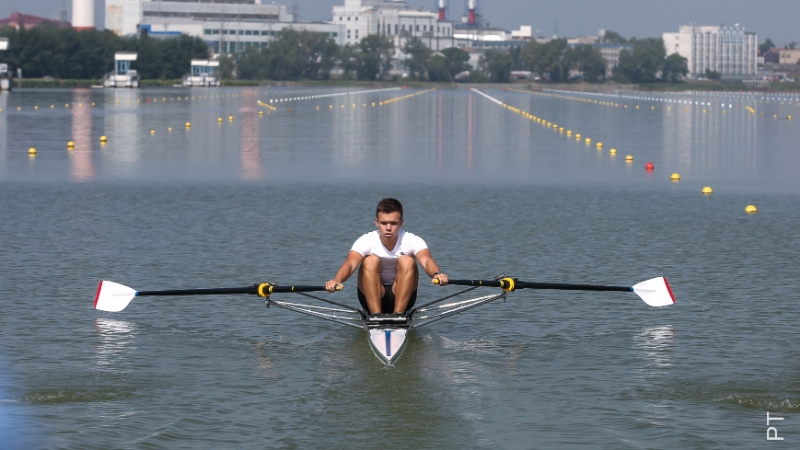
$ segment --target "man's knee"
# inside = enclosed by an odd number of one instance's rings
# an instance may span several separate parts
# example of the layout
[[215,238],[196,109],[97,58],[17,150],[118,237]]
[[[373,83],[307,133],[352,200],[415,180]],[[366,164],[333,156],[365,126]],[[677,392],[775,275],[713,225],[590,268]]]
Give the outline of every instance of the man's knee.
[[380,257],[373,255],[365,257],[362,263],[362,269],[368,271],[372,272],[380,270]]
[[416,259],[408,255],[404,255],[397,259],[397,267],[398,271],[413,271],[416,267]]

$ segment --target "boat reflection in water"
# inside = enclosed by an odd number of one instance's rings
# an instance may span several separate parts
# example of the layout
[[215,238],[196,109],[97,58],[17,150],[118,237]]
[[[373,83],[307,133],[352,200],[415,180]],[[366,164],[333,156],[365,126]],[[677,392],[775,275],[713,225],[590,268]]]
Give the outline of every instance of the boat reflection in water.
[[103,159],[105,163],[110,165],[115,178],[135,178],[140,171],[138,165],[141,158],[141,149],[144,143],[139,135],[139,122],[142,116],[142,112],[137,101],[137,90],[117,89],[104,89],[105,98],[103,113],[105,117],[103,134],[109,137],[109,141],[102,149]]
[[[260,120],[256,109],[251,102],[245,102],[239,110],[241,117],[241,153],[242,175],[242,180],[257,180],[263,177],[263,168],[261,163],[260,146]],[[258,94],[258,89],[243,89],[243,95],[256,97]]]
[[71,112],[72,120],[72,139],[75,148],[69,149],[70,163],[71,168],[70,172],[73,180],[80,182],[91,180],[95,175],[95,171],[93,162],[92,133],[93,118],[92,113],[92,93],[91,89],[74,89]]

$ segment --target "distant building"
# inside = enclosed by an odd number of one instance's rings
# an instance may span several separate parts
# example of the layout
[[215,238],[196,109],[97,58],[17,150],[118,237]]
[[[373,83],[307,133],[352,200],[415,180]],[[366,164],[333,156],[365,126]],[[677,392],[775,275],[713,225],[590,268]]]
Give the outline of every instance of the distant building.
[[800,49],[782,49],[778,50],[779,54],[779,64],[788,64],[786,65],[795,64],[800,64]]
[[618,65],[621,52],[623,50],[633,51],[633,46],[629,44],[599,43],[597,44],[593,44],[592,46],[599,49],[606,63],[606,77],[610,78],[613,74],[614,68]]
[[339,45],[344,45],[343,27],[329,23],[315,22],[301,23],[295,22],[292,14],[288,13],[286,5],[262,4],[262,0],[227,0],[223,2],[212,2],[213,0],[182,1],[118,0],[106,0],[106,15],[105,28],[119,35],[146,34],[153,37],[166,37],[184,34],[201,38],[208,44],[214,54],[239,52],[251,47],[262,47],[274,40],[277,33],[286,28],[326,33]]
[[528,41],[532,40],[533,36],[532,26],[521,26],[519,30],[511,30],[511,40],[519,40]]
[[0,27],[4,27],[9,26],[18,29],[23,28],[27,30],[42,24],[42,23],[49,22],[58,28],[71,28],[71,22],[54,20],[36,16],[23,14],[16,12],[11,14],[8,18],[0,19]]
[[344,44],[355,45],[368,35],[376,34],[390,38],[394,41],[395,48],[398,52],[410,38],[415,37],[420,39],[432,49],[437,50],[455,46],[454,27],[453,22],[439,20],[440,16],[438,12],[427,11],[410,7],[405,0],[345,0],[342,6],[333,5],[331,23],[343,26],[345,35]]
[[757,70],[758,39],[756,33],[746,32],[745,28],[737,24],[731,27],[721,26],[681,26],[678,33],[663,33],[663,39],[667,55],[677,53],[687,59],[689,73],[689,77],[701,77],[705,75],[706,70],[716,71],[726,79],[741,79],[755,77]]

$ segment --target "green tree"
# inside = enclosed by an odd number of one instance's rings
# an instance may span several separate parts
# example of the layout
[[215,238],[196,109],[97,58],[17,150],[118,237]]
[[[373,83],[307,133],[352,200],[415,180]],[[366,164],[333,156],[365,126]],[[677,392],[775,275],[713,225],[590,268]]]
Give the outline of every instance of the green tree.
[[526,69],[537,74],[550,81],[557,82],[566,81],[568,77],[574,61],[570,54],[568,45],[566,39],[555,39],[543,44],[534,41],[530,42],[524,46],[520,55]]
[[450,61],[443,55],[436,54],[431,57],[428,72],[428,80],[435,82],[449,82],[453,80],[450,70]]
[[795,49],[798,44],[797,42],[793,41],[787,44],[786,43],[785,49],[789,49],[791,50]]
[[721,75],[719,72],[711,70],[707,68],[705,71],[705,77],[711,80],[719,80],[721,79]]
[[356,73],[358,66],[358,59],[357,54],[359,50],[354,46],[348,45],[339,48],[337,54],[337,58],[339,65],[343,72],[343,79],[351,79]]
[[235,62],[234,57],[228,54],[224,54],[219,56],[219,69],[220,79],[225,80],[233,79],[235,74]]
[[513,66],[513,61],[511,56],[505,52],[497,50],[486,50],[479,60],[479,66],[483,72],[487,74],[491,82],[502,83],[506,83],[510,81],[510,77]]
[[359,79],[370,80],[374,80],[385,75],[390,69],[392,64],[394,51],[393,39],[381,35],[373,34],[362,39],[358,46],[359,51],[356,55],[357,65],[356,71]]
[[452,78],[455,78],[455,76],[466,71],[470,71],[472,67],[469,63],[470,55],[465,51],[456,47],[452,47],[441,50],[441,54],[448,60],[448,69]]
[[596,82],[604,78],[606,71],[606,63],[599,49],[589,45],[581,45],[567,50],[565,57],[570,61],[570,66],[576,69],[582,73],[585,81]]
[[424,80],[429,69],[431,57],[433,52],[423,41],[416,37],[412,37],[406,41],[406,43],[402,50],[407,57],[403,64],[409,69],[409,76],[413,79]]
[[773,41],[769,38],[767,40],[758,47],[761,55],[763,55],[767,53],[770,49],[775,48],[775,45]]
[[669,81],[674,83],[682,80],[689,73],[688,64],[688,60],[677,53],[673,53],[664,60],[662,72],[662,78],[665,82]]
[[617,71],[622,76],[628,81],[634,83],[652,83],[656,81],[658,73],[662,71],[666,55],[666,51],[664,47],[663,40],[659,38],[649,38],[635,41],[632,52],[626,49],[621,51]]
[[602,38],[602,42],[606,43],[623,44],[629,42],[617,32],[611,30],[607,30]]

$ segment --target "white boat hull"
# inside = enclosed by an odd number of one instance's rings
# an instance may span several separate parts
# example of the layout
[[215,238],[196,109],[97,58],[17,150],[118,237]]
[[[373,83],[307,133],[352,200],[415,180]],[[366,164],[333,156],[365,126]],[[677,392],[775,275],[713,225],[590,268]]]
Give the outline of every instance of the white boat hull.
[[393,361],[397,358],[404,348],[406,343],[408,330],[407,328],[387,327],[378,327],[368,329],[371,347],[374,351],[387,365],[391,365]]

